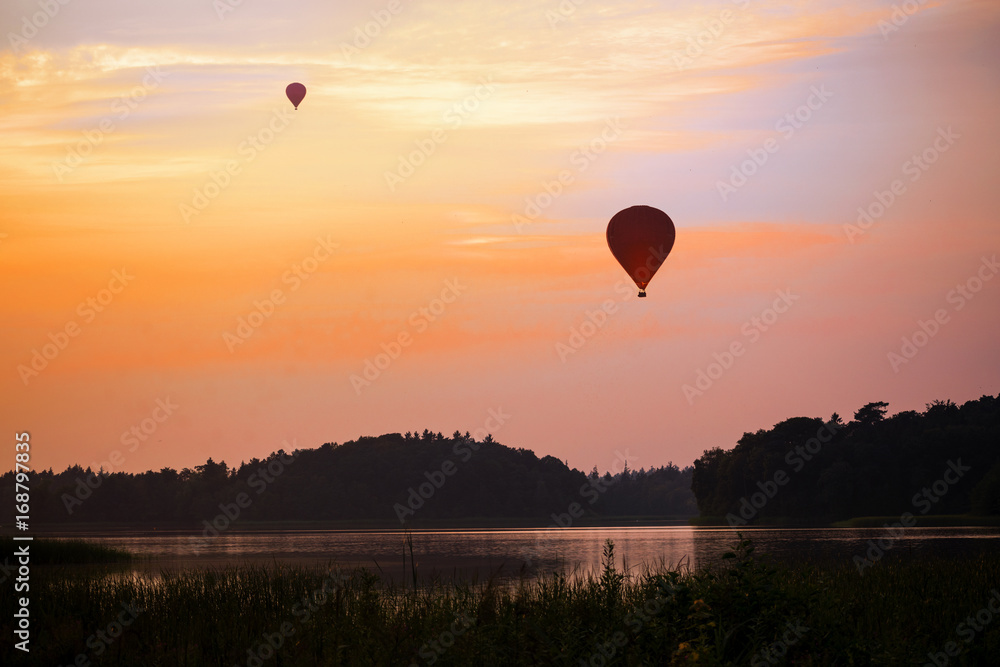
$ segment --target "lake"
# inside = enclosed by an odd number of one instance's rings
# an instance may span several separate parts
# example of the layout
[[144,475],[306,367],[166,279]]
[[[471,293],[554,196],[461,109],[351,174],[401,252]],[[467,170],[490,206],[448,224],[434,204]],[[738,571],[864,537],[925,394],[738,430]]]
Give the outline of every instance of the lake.
[[[637,569],[658,564],[696,566],[720,560],[721,554],[736,541],[736,531],[725,527],[651,526],[647,527],[594,527],[590,528],[418,530],[411,532],[413,557],[421,576],[487,576],[498,572],[505,576],[561,571],[570,574],[587,574],[599,571],[605,540],[613,540],[619,565]],[[73,533],[74,537],[125,548],[151,559],[137,568],[148,570],[211,567],[242,563],[278,562],[307,565],[333,562],[346,566],[364,566],[394,579],[410,571],[410,556],[402,530],[310,530],[238,532],[233,530],[208,539],[195,532],[170,531],[107,533]],[[854,555],[864,556],[871,542],[890,536],[885,528],[744,528],[741,532],[752,539],[758,551],[780,559],[843,560],[850,564]],[[887,553],[930,554],[941,555],[1000,549],[1000,527],[944,527],[940,528],[908,528],[892,541]]]

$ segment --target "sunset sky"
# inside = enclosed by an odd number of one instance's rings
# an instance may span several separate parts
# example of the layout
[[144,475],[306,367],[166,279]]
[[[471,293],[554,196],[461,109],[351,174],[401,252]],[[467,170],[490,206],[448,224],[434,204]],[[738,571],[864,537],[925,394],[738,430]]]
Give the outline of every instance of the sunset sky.
[[[918,409],[936,398],[961,402],[1000,391],[1000,278],[997,202],[1000,88],[1000,5],[993,0],[910,1],[904,5],[881,1],[677,2],[393,0],[352,3],[305,1],[6,0],[0,7],[0,121],[1,431],[32,433],[33,467],[62,469],[74,463],[131,471],[192,467],[210,457],[235,465],[292,443],[302,448],[390,432],[490,429],[501,443],[559,457],[578,469],[610,468],[627,447],[634,467],[690,463],[704,451],[792,416],[850,416],[867,401],[888,401],[891,412]],[[675,248],[641,300],[608,249],[604,232],[612,214],[640,203],[669,213],[678,229]],[[309,91],[296,112],[283,92],[295,80]]]

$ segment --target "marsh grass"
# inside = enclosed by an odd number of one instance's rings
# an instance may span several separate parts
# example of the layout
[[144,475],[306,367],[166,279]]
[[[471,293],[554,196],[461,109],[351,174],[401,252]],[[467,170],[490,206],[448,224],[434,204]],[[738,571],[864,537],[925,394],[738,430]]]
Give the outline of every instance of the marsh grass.
[[[854,565],[771,564],[757,557],[750,541],[740,540],[716,566],[694,569],[662,566],[637,572],[618,565],[612,544],[606,544],[603,569],[592,576],[456,582],[392,583],[365,569],[311,568],[273,564],[145,575],[88,568],[54,569],[31,574],[32,652],[29,660],[4,641],[0,663],[71,665],[81,652],[93,664],[154,665],[488,665],[572,665],[923,664],[949,641],[959,642],[963,652],[948,664],[988,664],[1000,651],[1000,617],[965,644],[955,633],[959,622],[983,608],[1000,582],[1000,555],[990,554],[952,559],[885,557],[860,576]],[[109,644],[95,639],[98,630],[107,631],[125,604],[135,606],[138,617]],[[808,629],[783,649],[784,656],[769,664],[760,652],[788,638],[789,624]],[[1,608],[13,609],[12,587],[0,587]],[[10,638],[12,629],[6,615],[0,633]]]
[[78,539],[66,539],[36,538],[30,541],[15,541],[11,536],[2,536],[0,540],[4,554],[13,554],[20,546],[29,545],[31,564],[77,564],[100,563],[125,563],[135,561],[137,557],[126,550],[106,546]]

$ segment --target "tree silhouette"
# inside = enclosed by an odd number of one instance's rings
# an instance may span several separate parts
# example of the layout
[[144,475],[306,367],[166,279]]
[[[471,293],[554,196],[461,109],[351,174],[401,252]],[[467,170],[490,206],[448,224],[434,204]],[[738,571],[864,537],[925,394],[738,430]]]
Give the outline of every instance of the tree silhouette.
[[[946,514],[1000,514],[1000,410],[1000,397],[984,396],[959,407],[951,401],[935,401],[927,405],[925,412],[903,411],[886,419],[887,402],[868,403],[858,410],[853,421],[845,425],[835,413],[825,425],[820,419],[793,418],[775,425],[772,429],[745,434],[732,450],[709,449],[694,464],[692,487],[702,517],[735,516],[753,495],[767,492],[765,501],[751,508],[754,521],[762,518],[825,521],[861,516],[899,516],[904,512]],[[913,496],[942,478],[954,479],[953,465],[967,468],[931,506],[914,504]],[[785,476],[780,488],[775,480],[778,474]]]
[[[457,431],[450,438],[425,429],[419,437],[390,434],[340,444],[328,442],[317,448],[289,453],[280,450],[263,459],[253,458],[233,469],[210,458],[203,464],[178,471],[168,467],[156,472],[106,474],[71,465],[62,473],[40,471],[33,476],[32,518],[43,523],[102,522],[170,522],[194,527],[216,516],[243,494],[253,502],[241,509],[239,521],[336,520],[398,522],[401,511],[412,522],[504,517],[529,519],[544,525],[574,502],[583,504],[592,517],[620,514],[692,515],[695,511],[689,472],[670,467],[637,473],[604,474],[607,485],[592,503],[583,491],[594,488],[586,476],[553,456],[538,457],[530,449],[505,447],[488,434],[481,442]],[[13,493],[14,473],[0,476],[0,492]],[[13,504],[2,510],[10,514]]]
[[867,426],[871,426],[883,420],[888,408],[888,403],[884,402],[873,402],[865,405],[854,413],[854,421]]

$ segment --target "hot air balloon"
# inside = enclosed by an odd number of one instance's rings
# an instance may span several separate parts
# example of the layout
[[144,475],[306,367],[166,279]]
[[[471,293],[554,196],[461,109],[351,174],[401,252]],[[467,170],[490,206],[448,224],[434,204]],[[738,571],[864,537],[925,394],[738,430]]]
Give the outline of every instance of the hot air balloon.
[[638,296],[645,297],[645,289],[673,247],[676,234],[674,224],[668,215],[660,210],[649,206],[639,205],[624,209],[613,216],[607,227],[607,242],[613,255],[634,281],[640,290]]
[[306,95],[306,89],[303,84],[295,82],[290,84],[286,88],[286,95],[293,104],[296,110],[298,106]]

